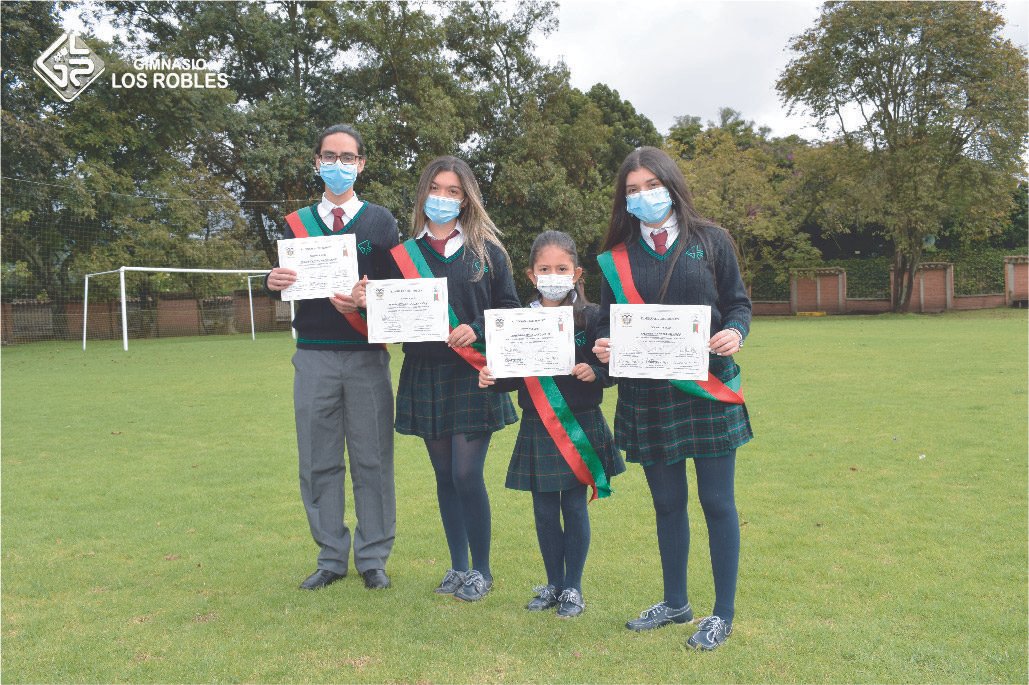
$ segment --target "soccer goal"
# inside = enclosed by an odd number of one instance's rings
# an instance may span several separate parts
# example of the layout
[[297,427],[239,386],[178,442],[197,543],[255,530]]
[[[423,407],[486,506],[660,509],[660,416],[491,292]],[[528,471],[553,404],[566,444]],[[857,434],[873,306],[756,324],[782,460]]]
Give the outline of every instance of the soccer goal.
[[[183,274],[221,276],[236,276],[239,281],[245,276],[246,284],[248,321],[252,338],[256,340],[253,288],[253,279],[265,277],[269,269],[209,269],[187,268],[122,266],[118,269],[87,274],[84,278],[83,311],[83,350],[86,349],[89,327],[89,292],[91,279],[119,273],[119,284],[120,324],[123,349],[128,350],[130,322],[130,301],[126,294],[126,276],[133,273],[156,274]],[[188,311],[184,316],[195,318],[198,328],[216,327],[217,320],[234,319],[236,309],[243,310],[231,295],[197,297],[185,301],[188,305]],[[162,315],[171,320],[175,313],[168,307],[168,314],[163,314],[165,308],[156,305],[147,311],[136,311],[138,320],[146,318],[151,326],[157,326]],[[187,308],[181,305],[177,307],[180,320]],[[292,303],[290,303],[288,318],[292,320]],[[228,315],[219,317],[219,310],[225,310]],[[223,287],[211,292],[222,292],[227,288]],[[140,310],[139,301],[134,303],[136,310]],[[279,307],[285,303],[276,303]],[[144,312],[150,316],[143,317]]]

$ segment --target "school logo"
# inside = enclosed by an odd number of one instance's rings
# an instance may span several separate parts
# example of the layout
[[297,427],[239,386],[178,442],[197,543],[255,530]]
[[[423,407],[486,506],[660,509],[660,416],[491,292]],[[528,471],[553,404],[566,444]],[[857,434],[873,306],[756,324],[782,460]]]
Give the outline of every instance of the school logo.
[[576,346],[585,346],[587,343],[585,331],[580,331],[575,334],[574,342]]
[[358,244],[358,248],[361,253],[365,255],[369,254],[372,250],[372,245],[369,240],[365,240]]
[[72,102],[94,81],[104,72],[105,64],[82,40],[76,32],[65,32],[36,59],[32,70],[66,102]]
[[504,326],[504,319],[499,317],[495,319],[495,325],[497,330],[503,330]]
[[384,296],[385,290],[383,287],[378,287],[375,289],[375,293],[377,300],[382,300]]
[[292,257],[294,254],[294,249],[291,245],[286,248],[286,252],[287,256]]
[[627,312],[621,314],[621,319],[623,326],[630,326],[632,321],[632,315]]

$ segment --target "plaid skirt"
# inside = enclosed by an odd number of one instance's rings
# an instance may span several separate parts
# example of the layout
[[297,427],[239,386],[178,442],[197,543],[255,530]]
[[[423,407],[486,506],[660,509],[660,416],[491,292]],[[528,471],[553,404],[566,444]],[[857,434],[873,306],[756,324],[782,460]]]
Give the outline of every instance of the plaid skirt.
[[[576,486],[580,483],[559,451],[556,444],[547,432],[545,426],[534,412],[523,412],[519,431],[508,471],[505,486],[511,489],[541,492],[557,492]],[[615,446],[611,432],[599,406],[575,411],[575,415],[599,458],[608,479],[625,471],[625,464]]]
[[449,435],[493,433],[518,420],[508,393],[500,393],[478,388],[478,373],[464,360],[444,361],[405,355],[397,388],[395,428],[401,434],[418,436],[427,439],[438,439]]
[[[618,447],[626,452],[626,460],[648,466],[660,463],[671,465],[688,458],[725,456],[752,439],[753,435],[746,406],[713,401],[686,394],[676,389],[667,381],[644,379],[619,379],[615,421],[615,440]],[[739,369],[732,360],[713,359],[711,371],[724,381],[729,380]]]

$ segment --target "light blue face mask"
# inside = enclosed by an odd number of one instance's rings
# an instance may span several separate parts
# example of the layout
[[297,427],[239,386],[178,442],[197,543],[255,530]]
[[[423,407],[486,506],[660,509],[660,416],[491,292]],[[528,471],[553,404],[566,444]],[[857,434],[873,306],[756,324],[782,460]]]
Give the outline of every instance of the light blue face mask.
[[433,223],[439,225],[445,224],[458,217],[461,210],[461,201],[453,198],[449,198],[433,195],[429,195],[426,199],[424,206],[424,211],[428,219]]
[[626,205],[627,211],[645,223],[655,223],[665,218],[673,204],[669,193],[666,187],[659,187],[649,190],[635,193],[626,196]]
[[344,164],[338,160],[330,164],[320,162],[319,174],[331,192],[337,195],[342,195],[352,188],[357,177],[358,173],[357,164]]

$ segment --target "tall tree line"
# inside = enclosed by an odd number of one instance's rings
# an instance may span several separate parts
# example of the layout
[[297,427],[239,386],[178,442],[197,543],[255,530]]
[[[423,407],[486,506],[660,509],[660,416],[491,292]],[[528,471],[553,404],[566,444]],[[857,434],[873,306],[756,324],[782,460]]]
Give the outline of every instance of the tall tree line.
[[[464,156],[477,172],[488,208],[520,270],[534,235],[548,228],[573,234],[589,261],[609,218],[612,181],[623,156],[638,145],[662,145],[680,163],[701,212],[728,228],[739,246],[746,279],[765,269],[785,278],[790,267],[818,262],[821,248],[848,241],[892,252],[899,273],[913,273],[929,236],[969,242],[1000,234],[1017,242],[1024,213],[1025,53],[997,37],[1001,20],[993,3],[827,3],[816,25],[790,43],[796,56],[777,84],[785,102],[812,111],[830,139],[814,144],[795,137],[779,138],[728,108],[710,123],[684,114],[663,138],[648,119],[604,83],[584,92],[572,87],[566,66],[540,62],[533,43],[556,29],[556,3],[539,0],[518,3],[308,2],[116,2],[85,5],[87,26],[114,25],[112,43],[85,36],[113,75],[132,71],[135,57],[192,57],[217,63],[230,82],[227,90],[113,89],[101,79],[72,103],[61,103],[32,72],[32,60],[62,32],[56,2],[2,3],[2,164],[5,179],[2,242],[5,277],[17,274],[58,305],[68,298],[78,274],[127,264],[262,267],[272,261],[285,214],[319,195],[321,186],[313,171],[311,145],[322,126],[353,122],[365,137],[370,157],[357,190],[408,223],[418,173],[431,158],[444,153]],[[855,125],[842,125],[855,110],[865,114]],[[196,278],[186,285],[200,292],[205,284]],[[904,307],[909,288],[894,305]]]

